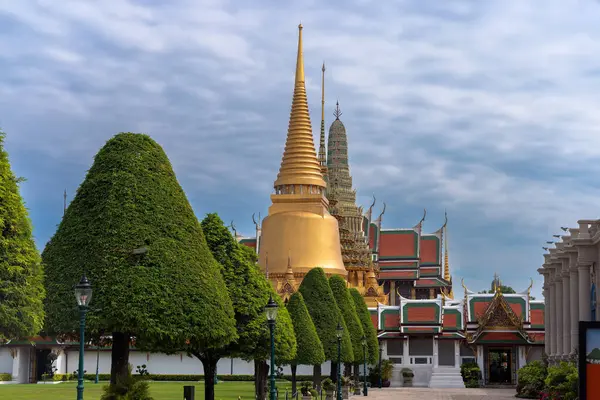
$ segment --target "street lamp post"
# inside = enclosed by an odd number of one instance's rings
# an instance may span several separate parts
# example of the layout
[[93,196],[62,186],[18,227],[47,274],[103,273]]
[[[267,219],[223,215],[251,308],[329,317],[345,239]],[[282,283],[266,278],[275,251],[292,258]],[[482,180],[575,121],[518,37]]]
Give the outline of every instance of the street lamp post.
[[379,366],[379,380],[378,385],[381,390],[382,386],[382,351],[381,342],[379,342],[379,362],[378,360]]
[[343,333],[343,327],[339,321],[336,330],[336,334],[338,346],[337,363],[337,389],[336,400],[342,400],[341,385],[341,344]]
[[84,371],[84,359],[85,327],[85,320],[88,307],[92,297],[92,286],[84,273],[79,283],[75,286],[74,291],[80,314],[80,339],[79,362],[78,376],[77,395],[77,400],[83,400],[83,393],[84,387],[83,383]]
[[278,307],[277,303],[273,299],[271,295],[268,302],[265,307],[265,311],[270,331],[271,354],[270,371],[270,400],[276,400],[275,373],[275,355],[274,332],[275,324],[277,316]]
[[366,335],[363,335],[362,339],[363,353],[363,375],[364,373],[363,382],[363,392],[364,396],[368,396],[367,381],[367,342]]

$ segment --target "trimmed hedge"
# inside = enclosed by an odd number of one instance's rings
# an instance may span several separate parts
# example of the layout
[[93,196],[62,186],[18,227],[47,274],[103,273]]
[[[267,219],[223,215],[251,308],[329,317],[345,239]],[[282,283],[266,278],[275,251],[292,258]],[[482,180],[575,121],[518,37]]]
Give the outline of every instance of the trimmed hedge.
[[[144,376],[144,380],[157,381],[204,381],[204,375],[167,374],[150,374]],[[254,381],[254,375],[217,375],[218,381]],[[72,374],[55,374],[53,380],[56,381],[72,381],[77,380],[77,376]],[[296,380],[312,380],[312,375],[297,375]],[[110,374],[99,374],[99,381],[106,381],[110,380]],[[6,380],[10,381],[12,378],[11,374],[0,374],[0,381]],[[84,374],[84,380],[91,381],[95,380],[95,374]],[[292,381],[292,375],[283,375],[277,379],[279,380]],[[140,376],[134,373],[133,377],[138,377]],[[326,379],[328,377],[323,375],[322,379]],[[7,379],[2,379],[7,377]]]
[[12,375],[9,373],[0,373],[0,381],[11,381],[12,379]]

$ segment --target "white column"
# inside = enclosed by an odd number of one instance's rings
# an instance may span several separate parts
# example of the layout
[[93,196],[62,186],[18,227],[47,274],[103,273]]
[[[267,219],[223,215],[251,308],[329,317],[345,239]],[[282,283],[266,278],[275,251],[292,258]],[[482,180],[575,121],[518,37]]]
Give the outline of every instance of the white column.
[[571,327],[571,355],[575,355],[575,351],[578,347],[578,324],[579,318],[578,295],[577,297],[578,289],[578,274],[577,269],[575,264],[570,270],[570,302],[570,313],[571,319],[570,323]]
[[579,320],[584,321],[588,321],[591,319],[590,296],[590,290],[591,286],[590,281],[590,264],[578,263],[578,271],[579,285],[578,289],[579,297]]
[[543,288],[544,304],[545,304],[544,311],[544,328],[545,336],[544,345],[544,350],[547,356],[551,355],[550,350],[550,331],[549,308],[549,293],[547,281],[548,277],[544,275],[545,280]]
[[572,348],[571,350],[570,319],[569,317],[570,313],[570,276],[568,270],[564,268],[562,275],[562,293],[563,297],[562,306],[563,323],[562,327],[563,343],[562,341],[563,350],[562,354],[564,359],[565,358],[570,355]]
[[460,341],[456,340],[454,341],[455,359],[455,368],[460,368]]
[[404,365],[408,365],[410,364],[409,349],[409,337],[407,336],[403,341],[403,363]]
[[477,363],[482,373],[482,377],[485,382],[486,377],[488,373],[484,367],[484,349],[482,345],[477,345]]
[[554,336],[556,340],[556,352],[555,356],[559,359],[563,356],[563,348],[562,344],[563,336],[563,325],[562,304],[563,300],[562,293],[562,280],[560,277],[560,273],[558,270],[555,279],[555,306],[556,324],[555,328]]
[[555,335],[556,331],[556,319],[555,304],[556,306],[555,290],[553,280],[551,280],[549,284],[548,290],[549,294],[548,298],[549,308],[547,314],[549,318],[550,328],[547,336],[549,340],[550,344],[550,351],[549,356],[552,357],[556,356],[557,346],[556,348],[557,343]]
[[526,348],[523,346],[519,346],[517,347],[518,359],[518,364],[517,368],[519,369],[525,366],[527,362],[526,357]]
[[438,341],[437,337],[434,336],[433,339],[433,368],[438,368],[439,364],[438,353]]
[[19,382],[20,360],[22,352],[22,351],[19,347],[15,347],[10,349],[11,353],[11,355],[14,354],[13,358],[12,369],[12,380],[16,382]]

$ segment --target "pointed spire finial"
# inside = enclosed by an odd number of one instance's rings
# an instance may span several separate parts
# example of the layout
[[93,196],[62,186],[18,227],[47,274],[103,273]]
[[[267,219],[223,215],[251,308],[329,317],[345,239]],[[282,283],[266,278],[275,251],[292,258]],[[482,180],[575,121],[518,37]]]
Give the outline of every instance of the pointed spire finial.
[[318,156],[319,164],[320,162],[322,173],[325,178],[327,174],[327,167],[325,135],[325,120],[324,122],[325,114],[325,105],[324,84],[325,70],[325,65],[323,62],[322,69],[322,96],[321,101],[322,105],[321,114],[320,140]]
[[303,27],[301,23],[298,26],[299,31],[298,44],[297,62],[296,69],[296,75],[295,79],[296,83],[305,82],[304,67],[303,54],[302,31]]
[[278,175],[274,183],[275,188],[290,185],[311,185],[325,189],[326,185],[315,148],[306,93],[302,44],[302,27],[300,23],[299,28],[297,62],[294,90],[285,148]]
[[336,120],[339,120],[339,118],[342,114],[342,113],[339,107],[339,101],[340,100],[336,101],[336,108],[333,115],[336,117]]

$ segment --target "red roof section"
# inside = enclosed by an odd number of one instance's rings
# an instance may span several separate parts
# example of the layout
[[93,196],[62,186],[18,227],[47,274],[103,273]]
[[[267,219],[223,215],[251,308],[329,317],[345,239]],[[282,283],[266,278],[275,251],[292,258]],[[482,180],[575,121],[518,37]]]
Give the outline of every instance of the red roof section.
[[399,313],[391,313],[387,314],[384,314],[385,318],[384,323],[384,327],[387,328],[398,328],[400,325],[400,318]]
[[531,321],[530,321],[532,325],[544,325],[544,310],[540,309],[531,309],[530,313],[531,315]]
[[457,325],[457,315],[453,313],[453,314],[448,313],[447,315],[445,312],[443,319],[443,327],[445,328],[452,329],[452,328],[456,329]]
[[489,306],[491,302],[492,301],[478,301],[480,302],[475,302],[473,306],[474,310],[474,320],[479,318],[484,315]]
[[436,321],[436,309],[433,307],[409,307],[407,313],[408,321],[404,321],[409,323],[422,322],[429,322]]
[[420,243],[420,261],[423,263],[428,263],[437,264],[440,260],[438,256],[439,249],[439,241],[434,238],[425,240],[422,236]]
[[379,252],[380,257],[417,257],[417,252],[415,236],[413,231],[399,233],[395,232],[387,232],[383,231],[380,237]]
[[405,271],[391,270],[385,271],[387,270],[383,270],[379,272],[379,279],[415,279],[416,277],[416,270],[409,270]]
[[373,324],[377,331],[378,330],[379,330],[378,320],[378,316],[375,312],[374,314],[371,314],[371,320]]

